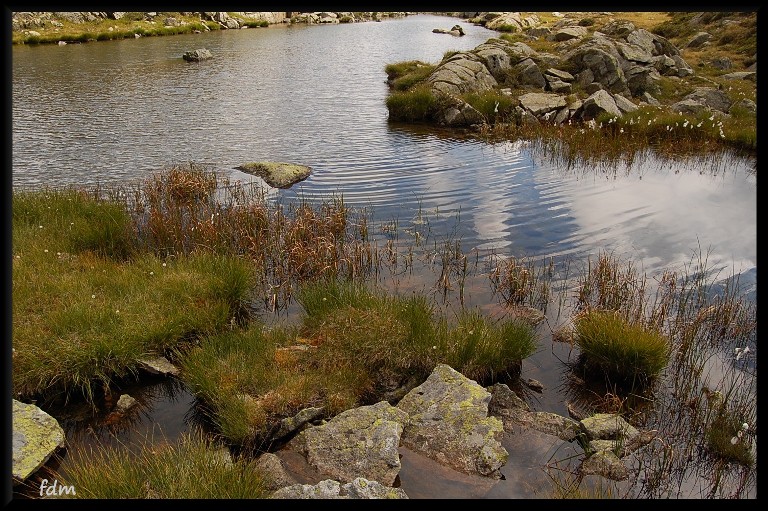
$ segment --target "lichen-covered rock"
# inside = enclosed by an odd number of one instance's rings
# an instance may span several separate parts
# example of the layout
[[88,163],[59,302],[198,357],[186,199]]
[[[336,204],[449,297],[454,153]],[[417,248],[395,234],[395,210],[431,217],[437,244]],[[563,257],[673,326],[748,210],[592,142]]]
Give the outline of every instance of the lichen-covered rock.
[[63,447],[65,443],[65,437],[64,432],[57,420],[33,404],[26,404],[13,399],[12,404],[12,421],[13,425],[12,450],[12,476],[14,484],[21,483],[43,466],[57,449]]
[[353,481],[342,485],[337,481],[331,480],[324,480],[315,485],[297,484],[282,488],[272,494],[271,499],[407,499],[408,497],[404,490],[385,486],[376,481],[356,477]]
[[281,420],[279,430],[273,436],[274,439],[278,439],[286,436],[296,431],[309,422],[317,419],[322,416],[324,409],[319,407],[308,407],[300,411],[292,417],[287,417]]
[[307,178],[311,173],[311,167],[302,165],[280,162],[249,162],[234,168],[240,171],[260,177],[271,187],[283,189],[289,188],[295,184]]
[[623,419],[620,415],[614,414],[607,414],[601,413],[586,418],[580,421],[581,427],[586,434],[589,440],[608,440],[623,439],[628,441],[638,435],[639,431]]
[[400,469],[400,462],[398,449],[404,425],[408,420],[408,414],[384,401],[371,405],[344,411],[323,425],[309,428],[301,432],[295,439],[296,448],[305,455],[308,463],[322,474],[342,482],[349,482],[360,476],[392,486]]
[[398,404],[398,408],[407,412],[410,418],[403,432],[402,441],[404,445],[458,471],[497,478],[501,477],[499,470],[506,462],[509,455],[500,442],[504,426],[498,418],[488,416],[488,408],[492,395],[476,382],[467,378],[447,365],[439,364],[425,382],[408,393]]

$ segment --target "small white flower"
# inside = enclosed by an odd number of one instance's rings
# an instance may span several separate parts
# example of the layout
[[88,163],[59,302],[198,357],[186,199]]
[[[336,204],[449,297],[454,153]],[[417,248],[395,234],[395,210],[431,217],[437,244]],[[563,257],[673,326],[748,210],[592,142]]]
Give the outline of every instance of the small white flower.
[[44,249],[44,252],[47,253],[48,253],[48,249]]
[[745,422],[745,423],[742,424],[742,430],[746,430],[749,429],[749,424]]
[[437,349],[437,346],[435,345],[433,345],[432,349],[435,350]]
[[731,440],[731,444],[735,445],[736,444],[738,443],[739,439],[739,438],[734,436]]
[[624,129],[622,128],[620,128],[620,133],[624,133]]
[[118,313],[120,312],[120,311],[119,309],[114,312]]
[[41,225],[39,225],[39,228],[41,229],[44,227]]
[[96,295],[94,294],[92,294],[91,298],[94,299],[96,298]]
[[154,275],[154,273],[155,272],[151,271],[150,270],[149,275]]
[[325,297],[323,297],[323,301],[327,301],[327,298]]
[[167,266],[165,262],[161,264],[163,265],[161,266],[166,267]]
[[708,118],[708,120],[713,121],[715,116],[714,115],[714,114]]
[[703,121],[701,121],[695,126],[698,128],[700,128],[702,125]]

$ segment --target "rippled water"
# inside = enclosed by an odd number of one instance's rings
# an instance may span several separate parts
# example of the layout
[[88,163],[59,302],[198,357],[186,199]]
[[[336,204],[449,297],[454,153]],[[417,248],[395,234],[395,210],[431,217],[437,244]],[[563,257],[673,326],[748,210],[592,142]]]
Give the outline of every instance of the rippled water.
[[[192,161],[203,163],[235,180],[260,180],[232,169],[243,162],[257,160],[291,161],[311,166],[314,174],[293,189],[270,192],[278,199],[342,196],[348,205],[369,208],[376,221],[397,220],[405,230],[424,215],[434,236],[457,236],[464,250],[491,250],[509,256],[563,256],[583,260],[604,250],[631,259],[649,273],[687,263],[698,253],[706,254],[708,263],[725,276],[740,272],[746,285],[756,289],[756,176],[748,162],[728,161],[714,168],[702,162],[670,165],[651,158],[628,169],[571,168],[536,156],[522,143],[488,144],[439,130],[388,123],[385,64],[414,59],[437,63],[446,51],[473,48],[496,33],[452,18],[421,15],[383,22],[321,26],[287,26],[60,46],[15,46],[12,51],[13,93],[13,187],[26,188],[57,185],[135,182],[172,163]],[[523,373],[556,386],[560,348],[547,348],[527,361]],[[540,409],[564,414],[562,398],[555,389],[541,398]],[[180,58],[185,50],[208,47],[215,59],[189,64]],[[459,38],[430,31],[460,23],[467,35]],[[417,481],[406,482],[415,493],[420,491]]]

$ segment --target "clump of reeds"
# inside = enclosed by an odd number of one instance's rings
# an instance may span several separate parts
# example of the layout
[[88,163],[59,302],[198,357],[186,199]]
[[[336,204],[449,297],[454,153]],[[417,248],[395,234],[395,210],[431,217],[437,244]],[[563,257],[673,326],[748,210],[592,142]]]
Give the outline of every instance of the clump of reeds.
[[660,332],[635,323],[628,322],[615,311],[607,311],[591,310],[578,316],[575,320],[576,343],[580,349],[587,373],[596,371],[602,373],[611,382],[641,389],[650,381],[658,377],[667,364],[667,359],[669,352],[669,342]]
[[530,258],[507,258],[499,261],[491,270],[489,274],[494,293],[499,294],[507,305],[521,305],[535,307],[546,311],[551,296],[550,285],[554,275],[554,261],[550,258],[549,263],[545,260],[540,261]]

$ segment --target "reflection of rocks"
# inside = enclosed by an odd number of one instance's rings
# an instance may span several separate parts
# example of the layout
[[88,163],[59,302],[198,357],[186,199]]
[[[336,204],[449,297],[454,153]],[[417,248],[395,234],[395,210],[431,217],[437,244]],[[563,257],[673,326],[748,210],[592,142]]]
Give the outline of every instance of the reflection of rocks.
[[615,480],[622,480],[628,478],[629,472],[622,459],[651,442],[657,435],[657,431],[639,431],[624,420],[621,416],[612,414],[598,414],[585,417],[583,412],[576,410],[571,411],[573,407],[569,405],[569,413],[582,419],[576,420],[547,412],[535,412],[506,385],[496,384],[487,388],[492,394],[489,412],[503,421],[505,431],[513,433],[520,427],[554,436],[566,442],[572,442],[577,440],[585,446],[586,457],[579,470],[585,475],[597,474]]
[[14,484],[21,483],[43,466],[58,448],[64,447],[65,441],[64,432],[57,420],[33,404],[25,404],[13,399],[12,404],[12,419],[13,425],[12,448],[12,476]]
[[488,406],[492,396],[483,387],[446,365],[437,366],[425,382],[408,393],[398,404],[398,408],[408,413],[410,418],[403,432],[402,444],[457,470],[496,478],[500,477],[499,470],[508,459],[508,454],[500,442],[504,427],[497,418],[488,416]]
[[384,486],[377,482],[363,478],[357,478],[352,481],[343,485],[333,480],[324,480],[315,485],[305,485],[297,484],[283,488],[275,492],[271,498],[276,499],[407,499],[408,497],[402,489]]

